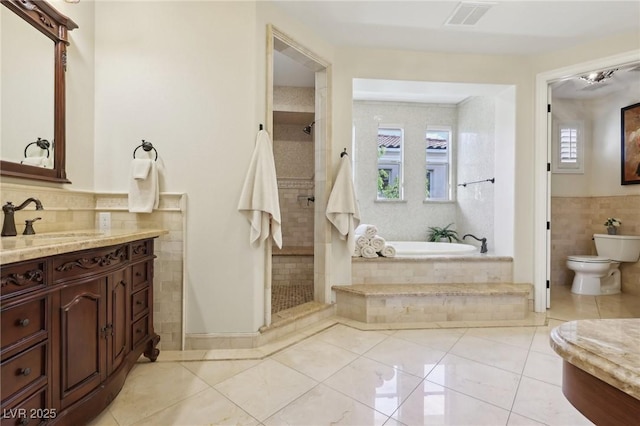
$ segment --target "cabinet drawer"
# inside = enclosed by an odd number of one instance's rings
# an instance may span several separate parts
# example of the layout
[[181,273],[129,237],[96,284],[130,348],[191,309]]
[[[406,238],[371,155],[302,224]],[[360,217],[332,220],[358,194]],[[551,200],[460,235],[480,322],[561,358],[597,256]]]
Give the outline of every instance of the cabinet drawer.
[[144,240],[142,241],[136,241],[131,243],[132,260],[141,259],[145,257],[149,256],[153,254],[153,240]]
[[46,298],[42,297],[28,302],[12,306],[1,311],[1,351],[4,352],[17,344],[22,343],[29,344],[29,340],[32,343],[39,339],[45,338],[47,333],[46,318]]
[[132,286],[134,290],[148,285],[148,280],[149,282],[151,272],[150,269],[150,262],[142,262],[132,266]]
[[98,274],[104,271],[108,271],[128,261],[129,257],[128,245],[120,245],[110,247],[73,253],[73,254],[57,256],[53,258],[53,280],[54,282]]
[[134,320],[142,314],[148,312],[149,300],[149,293],[148,288],[136,292],[132,296],[132,320]]
[[132,342],[134,348],[146,338],[149,334],[149,316],[145,316],[132,324]]
[[37,425],[41,423],[55,418],[57,413],[55,409],[49,407],[47,400],[47,389],[46,387],[31,395],[27,398],[14,405],[3,408],[3,413],[1,426],[19,426],[27,424],[32,425]]
[[46,343],[41,343],[13,357],[2,363],[1,367],[2,389],[3,399],[6,399],[15,393],[41,379],[46,381],[46,367],[47,347]]
[[14,296],[29,291],[35,290],[46,285],[46,272],[45,261],[34,261],[4,266],[2,267],[1,280],[1,294],[3,299],[9,295]]

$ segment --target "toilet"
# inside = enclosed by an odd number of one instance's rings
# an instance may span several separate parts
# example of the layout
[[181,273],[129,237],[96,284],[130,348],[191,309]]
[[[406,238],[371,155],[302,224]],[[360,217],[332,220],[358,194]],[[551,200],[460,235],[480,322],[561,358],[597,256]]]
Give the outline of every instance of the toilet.
[[599,234],[594,234],[597,256],[587,255],[573,255],[567,257],[567,267],[575,272],[571,291],[576,294],[589,295],[604,295],[620,293],[621,287],[621,280],[619,266],[621,262],[637,262],[640,258],[640,236],[634,236]]

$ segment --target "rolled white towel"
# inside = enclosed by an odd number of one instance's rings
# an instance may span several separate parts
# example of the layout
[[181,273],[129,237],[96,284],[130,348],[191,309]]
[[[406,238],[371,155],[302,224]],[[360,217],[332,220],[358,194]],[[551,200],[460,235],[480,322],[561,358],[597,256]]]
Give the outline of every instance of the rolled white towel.
[[375,249],[376,252],[379,252],[385,247],[386,243],[385,239],[377,235],[371,239],[370,242],[371,246]]
[[355,235],[364,235],[368,238],[373,238],[377,235],[378,231],[376,226],[374,225],[366,224],[362,224],[357,227],[355,231]]
[[377,258],[378,256],[377,252],[375,250],[372,246],[366,246],[361,249],[362,255],[362,257],[367,258]]
[[383,249],[380,252],[380,254],[384,257],[395,257],[396,255],[396,248],[391,245],[385,245]]
[[359,235],[361,236],[356,236],[356,247],[358,247],[362,248],[366,246],[371,246],[371,240],[365,236],[363,235]]
[[352,257],[362,257],[362,253],[361,248],[356,245],[355,249],[354,247],[354,252],[352,253]]

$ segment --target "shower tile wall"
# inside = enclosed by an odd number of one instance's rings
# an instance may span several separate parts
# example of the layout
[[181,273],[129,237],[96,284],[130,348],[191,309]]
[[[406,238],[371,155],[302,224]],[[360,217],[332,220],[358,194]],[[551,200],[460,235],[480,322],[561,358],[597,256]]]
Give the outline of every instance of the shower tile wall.
[[314,88],[285,87],[274,87],[274,114],[273,137],[274,153],[281,213],[283,245],[282,251],[274,248],[272,262],[272,286],[313,286],[314,266],[313,252],[314,242],[314,151],[313,136],[303,132],[303,128],[314,121]]
[[[618,217],[623,223],[618,232],[624,235],[640,235],[640,195],[631,195],[627,196],[593,197],[551,197],[551,285],[571,285],[573,274],[565,265],[567,256],[579,254],[596,254],[595,247],[592,238],[594,233],[607,233],[604,224],[607,217]],[[633,264],[625,263],[621,264],[622,282],[622,292],[640,295],[640,262]]]

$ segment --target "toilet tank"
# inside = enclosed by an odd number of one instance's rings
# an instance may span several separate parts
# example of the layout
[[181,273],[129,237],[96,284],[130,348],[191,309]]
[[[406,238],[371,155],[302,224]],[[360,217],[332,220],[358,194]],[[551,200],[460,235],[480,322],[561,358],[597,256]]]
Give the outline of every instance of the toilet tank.
[[612,260],[620,262],[637,262],[640,258],[640,236],[611,235],[605,234],[594,234],[594,239],[596,247],[597,253],[600,256],[606,257]]

